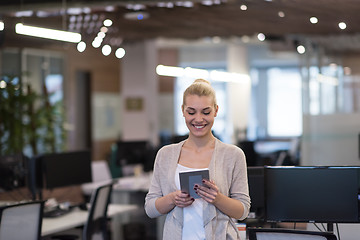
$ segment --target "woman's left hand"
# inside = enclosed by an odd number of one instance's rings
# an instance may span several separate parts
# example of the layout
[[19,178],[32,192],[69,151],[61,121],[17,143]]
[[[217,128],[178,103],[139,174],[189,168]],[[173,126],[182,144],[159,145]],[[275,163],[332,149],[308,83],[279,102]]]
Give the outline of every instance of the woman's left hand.
[[203,185],[200,185],[196,184],[194,188],[196,192],[201,198],[210,203],[215,203],[216,201],[216,199],[219,193],[219,189],[218,188],[215,184],[214,181],[210,181],[205,179],[203,181]]

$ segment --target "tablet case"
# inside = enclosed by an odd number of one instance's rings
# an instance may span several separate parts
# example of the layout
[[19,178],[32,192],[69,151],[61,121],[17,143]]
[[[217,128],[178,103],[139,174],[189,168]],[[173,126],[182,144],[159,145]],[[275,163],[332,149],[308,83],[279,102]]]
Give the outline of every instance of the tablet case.
[[190,194],[191,197],[196,198],[200,198],[200,196],[196,194],[194,188],[195,184],[202,185],[202,180],[205,179],[209,179],[209,170],[207,169],[205,170],[200,170],[192,171],[180,172],[179,174],[180,178],[180,182],[181,190]]

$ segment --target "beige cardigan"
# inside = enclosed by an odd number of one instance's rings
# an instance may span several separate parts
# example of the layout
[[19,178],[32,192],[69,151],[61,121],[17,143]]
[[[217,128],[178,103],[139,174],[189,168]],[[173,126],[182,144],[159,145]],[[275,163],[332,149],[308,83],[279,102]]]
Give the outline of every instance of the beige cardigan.
[[[224,143],[219,140],[216,140],[214,152],[209,167],[210,175],[210,179],[215,181],[221,193],[232,198],[239,200],[244,206],[244,213],[240,220],[246,218],[249,212],[250,206],[250,199],[248,191],[247,169],[244,152],[236,146]],[[179,143],[168,145],[160,149],[156,157],[153,175],[149,191],[145,199],[145,210],[147,215],[151,218],[162,216],[157,210],[155,206],[156,199],[177,190],[175,183],[174,176],[181,150],[184,141]],[[204,202],[203,209],[203,217],[205,229],[206,240],[240,239],[233,219],[223,213],[210,203]],[[164,240],[181,240],[183,220],[183,208],[176,207],[167,214],[164,226],[163,237]]]

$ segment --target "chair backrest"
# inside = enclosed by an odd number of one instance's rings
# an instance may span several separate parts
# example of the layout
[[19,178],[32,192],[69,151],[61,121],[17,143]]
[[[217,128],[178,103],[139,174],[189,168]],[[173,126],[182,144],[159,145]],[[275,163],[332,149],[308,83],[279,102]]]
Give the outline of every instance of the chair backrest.
[[19,203],[10,205],[2,206],[0,209],[0,240],[17,240],[21,239],[34,240],[40,240],[41,236],[42,218],[44,203],[43,201],[32,201],[34,202]]
[[98,239],[108,239],[107,232],[107,210],[111,195],[112,189],[113,184],[107,184],[97,188],[92,194],[90,204],[89,214],[87,222],[84,227],[83,234],[83,240]]
[[92,175],[92,181],[95,182],[100,182],[106,180],[111,180],[112,178],[112,177],[108,163],[104,160],[100,160],[98,161],[94,161],[91,163]]
[[249,240],[335,240],[337,239],[335,235],[333,233],[329,232],[322,232],[293,229],[270,228],[248,228]]

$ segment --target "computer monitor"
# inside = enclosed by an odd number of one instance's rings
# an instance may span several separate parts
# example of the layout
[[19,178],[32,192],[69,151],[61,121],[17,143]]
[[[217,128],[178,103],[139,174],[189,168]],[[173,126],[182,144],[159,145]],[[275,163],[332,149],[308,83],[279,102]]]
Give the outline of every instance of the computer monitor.
[[49,189],[68,186],[73,185],[77,185],[89,182],[92,182],[91,163],[91,155],[90,151],[76,151],[72,152],[66,152],[43,155],[41,161],[42,161],[43,177],[44,188]]
[[255,218],[259,219],[263,219],[264,218],[265,210],[264,189],[264,167],[260,166],[256,167],[249,167],[247,168],[248,178],[249,194],[251,199],[251,203],[250,212],[255,214]]
[[46,154],[40,155],[33,158],[29,161],[29,187],[33,195],[41,194],[41,189],[52,189],[56,188],[82,184],[83,183],[92,182],[91,165],[91,153],[87,150],[80,150],[82,151],[77,151]]
[[359,223],[359,179],[360,167],[265,167],[264,171],[265,181],[265,196],[266,220],[270,222],[310,222],[333,223]]
[[148,142],[146,141],[118,141],[117,144],[117,164],[120,166],[128,165],[141,164],[145,164],[146,160],[147,160]]

